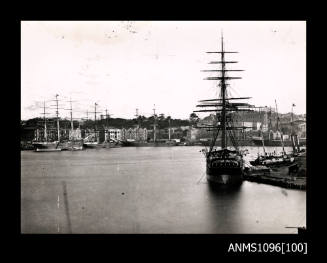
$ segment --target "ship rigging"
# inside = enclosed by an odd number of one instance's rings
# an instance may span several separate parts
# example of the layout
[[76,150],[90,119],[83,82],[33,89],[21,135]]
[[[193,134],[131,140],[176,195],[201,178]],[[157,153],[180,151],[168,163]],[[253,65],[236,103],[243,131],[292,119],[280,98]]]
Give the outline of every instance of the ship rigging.
[[[229,80],[240,79],[242,77],[230,76],[227,74],[230,72],[239,72],[244,71],[239,69],[227,69],[225,65],[232,63],[237,63],[237,61],[231,61],[225,60],[225,55],[231,53],[239,53],[237,52],[224,50],[224,40],[222,35],[221,38],[221,51],[205,52],[209,54],[220,54],[220,60],[209,62],[209,64],[217,64],[220,66],[218,69],[202,70],[202,72],[216,72],[220,75],[212,77],[206,77],[205,80],[218,80],[219,98],[200,100],[200,104],[196,106],[203,109],[197,110],[193,112],[215,112],[215,119],[213,125],[206,125],[198,126],[199,128],[203,128],[213,132],[213,138],[212,138],[209,150],[205,148],[204,152],[206,159],[206,168],[207,178],[209,182],[227,185],[236,184],[240,184],[243,179],[244,165],[243,154],[239,149],[236,137],[234,133],[235,130],[243,129],[246,127],[234,125],[233,118],[236,112],[245,111],[252,111],[255,107],[247,103],[239,102],[239,100],[246,100],[251,97],[230,97],[228,92]],[[220,141],[220,149],[215,146],[220,132],[221,132]],[[231,142],[234,149],[228,149],[228,139]]]

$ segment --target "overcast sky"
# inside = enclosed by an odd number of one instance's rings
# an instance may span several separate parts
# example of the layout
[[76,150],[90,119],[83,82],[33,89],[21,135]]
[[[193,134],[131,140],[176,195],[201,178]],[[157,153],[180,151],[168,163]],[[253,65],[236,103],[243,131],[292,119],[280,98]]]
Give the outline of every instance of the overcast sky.
[[[217,65],[208,65],[210,61],[219,60],[218,54],[205,54],[206,51],[220,51],[220,37],[223,30],[226,51],[238,51],[238,54],[226,54],[226,59],[240,61],[226,66],[231,69],[243,69],[245,72],[237,72],[232,76],[242,76],[241,80],[230,81],[230,90],[232,95],[253,97],[249,102],[258,106],[274,106],[277,99],[278,111],[283,113],[290,112],[292,103],[296,105],[294,112],[298,114],[306,113],[306,25],[304,21],[272,21],[238,22],[206,21],[82,21],[73,22],[59,21],[42,22],[24,21],[21,24],[21,118],[25,119],[41,116],[43,101],[50,107],[47,111],[50,117],[54,116],[53,101],[56,93],[63,108],[69,109],[68,99],[73,99],[73,115],[77,118],[86,118],[86,111],[93,112],[95,101],[100,105],[97,110],[105,114],[105,108],[114,117],[133,118],[137,107],[140,115],[151,116],[155,104],[156,112],[170,115],[174,118],[188,118],[191,112],[196,109],[197,100],[215,97],[218,95],[215,81],[203,80],[204,77],[216,75],[199,71],[205,69],[215,69]],[[69,111],[63,109],[59,111],[61,117],[69,117]]]

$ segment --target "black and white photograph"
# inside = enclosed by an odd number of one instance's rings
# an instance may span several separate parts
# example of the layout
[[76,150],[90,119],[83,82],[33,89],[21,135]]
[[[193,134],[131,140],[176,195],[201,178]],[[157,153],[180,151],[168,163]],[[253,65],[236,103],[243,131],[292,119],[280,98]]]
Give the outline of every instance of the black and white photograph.
[[306,112],[306,21],[132,21],[43,21],[22,20],[20,24],[21,47],[20,192],[20,233],[25,234],[288,234],[297,235],[307,232]]

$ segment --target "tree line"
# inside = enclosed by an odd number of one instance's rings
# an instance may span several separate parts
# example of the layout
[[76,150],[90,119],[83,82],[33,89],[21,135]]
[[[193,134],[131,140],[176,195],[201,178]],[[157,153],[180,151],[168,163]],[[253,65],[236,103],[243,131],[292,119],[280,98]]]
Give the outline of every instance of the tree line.
[[[73,122],[74,128],[80,127],[82,129],[94,129],[95,125],[98,128],[104,127],[123,128],[132,128],[138,125],[143,128],[152,129],[155,122],[157,128],[164,129],[169,127],[173,127],[188,126],[194,124],[194,120],[190,115],[190,119],[183,119],[173,118],[170,116],[166,116],[163,114],[159,114],[159,115],[147,117],[143,116],[138,116],[138,118],[129,119],[121,118],[103,118],[95,121],[90,119],[86,120],[79,121],[75,120]],[[26,127],[38,127],[42,128],[44,125],[44,118],[33,118],[25,121],[21,121],[21,126]],[[64,119],[60,119],[60,127],[69,129],[71,126],[71,121]],[[56,118],[48,118],[47,121],[47,128],[55,128],[57,124],[56,122]]]

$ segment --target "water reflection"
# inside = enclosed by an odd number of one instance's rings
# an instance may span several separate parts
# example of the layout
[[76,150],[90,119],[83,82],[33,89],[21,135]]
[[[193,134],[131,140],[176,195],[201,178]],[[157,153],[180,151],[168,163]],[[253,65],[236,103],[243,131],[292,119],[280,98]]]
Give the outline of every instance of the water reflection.
[[217,233],[237,233],[242,232],[242,225],[240,219],[239,212],[240,208],[242,188],[243,184],[236,185],[232,186],[219,185],[207,182],[208,201],[209,205],[207,212],[208,224],[210,228],[208,232]]

